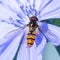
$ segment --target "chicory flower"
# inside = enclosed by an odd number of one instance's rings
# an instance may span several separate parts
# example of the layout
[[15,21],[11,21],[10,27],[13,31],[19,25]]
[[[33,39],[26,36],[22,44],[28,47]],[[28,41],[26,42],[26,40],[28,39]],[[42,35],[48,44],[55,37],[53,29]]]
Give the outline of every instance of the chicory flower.
[[[4,37],[0,39],[0,60],[13,60],[14,57],[16,53],[17,52],[17,60],[42,60],[42,55],[43,51],[45,48],[47,40],[53,44],[57,46],[60,45],[60,34],[59,30],[60,32],[60,27],[55,26],[47,23],[45,22],[41,22],[47,19],[58,18],[60,18],[60,12],[59,14],[60,10],[60,0],[56,1],[57,0],[0,0],[0,22],[1,26],[0,28],[1,28],[0,32],[1,31],[0,35],[4,34],[3,35],[5,36]],[[30,17],[32,16],[36,16],[38,19],[38,23],[43,32],[42,32],[39,30],[37,30],[36,38],[34,44],[31,48],[28,48],[26,40],[28,39],[26,39],[28,31],[28,27],[26,27],[23,29],[24,26],[28,24],[29,24],[29,17]],[[5,33],[7,34],[5,35],[4,35]],[[7,33],[5,32],[9,32]],[[17,51],[18,50],[18,53]]]

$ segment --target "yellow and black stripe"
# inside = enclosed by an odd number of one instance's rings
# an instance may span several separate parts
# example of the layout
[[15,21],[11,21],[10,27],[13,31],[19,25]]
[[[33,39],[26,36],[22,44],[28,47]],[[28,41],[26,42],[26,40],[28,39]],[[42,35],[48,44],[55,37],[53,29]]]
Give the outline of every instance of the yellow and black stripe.
[[32,32],[29,31],[27,37],[27,44],[30,48],[34,43],[36,35],[36,30]]

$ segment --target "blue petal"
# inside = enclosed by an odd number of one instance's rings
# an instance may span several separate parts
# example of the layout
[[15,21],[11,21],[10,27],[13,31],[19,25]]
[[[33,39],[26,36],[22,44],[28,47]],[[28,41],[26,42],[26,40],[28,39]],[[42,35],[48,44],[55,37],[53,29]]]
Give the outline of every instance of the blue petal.
[[60,35],[59,30],[60,32],[60,27],[59,27],[49,24],[42,22],[44,23],[40,23],[40,29],[42,33],[48,41],[49,41],[55,45],[60,45]]
[[46,43],[46,39],[44,35],[38,30],[38,35],[36,36],[36,40],[37,52],[38,56],[42,53],[43,53],[44,48],[45,50]]
[[21,60],[19,59],[24,60],[37,60],[38,58],[36,50],[36,45],[34,44],[30,49],[27,45],[27,43],[25,38],[27,37],[24,38],[25,43],[22,42],[22,44],[17,57],[17,60]]
[[[57,0],[45,0],[47,1],[43,1],[41,2],[40,15],[40,20],[48,19],[55,18],[60,18],[60,12],[59,14],[60,10],[60,2],[59,4],[60,0],[56,1]],[[56,4],[57,4],[57,5],[56,6]]]
[[21,60],[19,59],[24,60],[30,60],[30,49],[28,48],[26,39],[27,35],[28,29],[24,32],[24,36],[23,34],[21,41],[22,40],[20,48],[17,56],[17,60]]
[[17,28],[12,25],[8,24],[4,22],[0,22],[0,38],[4,37],[2,36],[4,35],[8,32],[15,29]]
[[[20,9],[20,7],[16,1],[12,0],[8,2],[8,1],[4,1],[2,0],[1,2],[4,4],[0,4],[0,12],[1,14],[0,14],[0,20],[1,22],[5,22],[9,24],[12,24],[16,26],[20,26],[19,23],[16,20],[20,20],[20,22],[22,22],[22,19],[25,22],[26,21],[27,22],[22,24],[23,25],[25,24],[28,23],[29,20],[28,20],[28,17],[24,14],[24,12],[22,11],[22,9]],[[12,3],[10,4],[10,3]],[[15,7],[15,8],[14,8]],[[26,20],[27,20],[27,21]]]
[[[9,60],[7,59],[11,60],[9,59],[13,60],[14,57],[18,47],[20,42],[21,42],[21,38],[24,33],[25,29],[23,30],[19,30],[21,29],[17,30],[16,30],[6,34],[9,34],[4,36],[6,37],[3,38],[4,41],[6,39],[8,41],[3,42],[5,43],[0,44],[0,59],[5,60]],[[2,40],[1,39],[1,41],[2,41]],[[13,52],[13,50],[14,50],[14,51]],[[11,53],[12,53],[12,54],[11,55]],[[2,59],[2,57],[3,57],[3,58]]]
[[60,27],[55,26],[50,24],[48,24],[48,28],[49,26],[48,30],[49,29],[45,34],[49,41],[55,45],[58,46],[56,45],[60,45],[60,34],[59,30],[60,32]]
[[36,47],[38,47],[41,43],[43,38],[43,34],[42,36],[41,32],[37,31],[35,42],[36,43]]
[[38,22],[39,26],[40,29],[45,32],[48,30],[48,24],[47,24],[44,22]]
[[[60,45],[60,32],[59,32],[60,31],[60,27],[54,26],[55,25],[47,24],[47,23],[41,23],[40,31],[42,32],[43,35],[45,36],[45,37],[49,42],[53,43],[54,45]],[[41,25],[43,24],[44,26]],[[44,27],[46,27],[44,28]],[[45,29],[46,28],[46,29]]]
[[[60,13],[59,12],[60,12],[60,3],[59,2],[60,2],[60,0],[56,1],[56,0],[46,0],[46,1],[38,0],[36,1],[36,0],[31,0],[30,2],[29,0],[23,0],[21,1],[21,0],[19,1],[19,0],[17,0],[15,1],[15,0],[11,0],[11,1],[9,1],[7,0],[7,1],[3,1],[3,0],[1,0],[0,8],[1,8],[0,12],[4,13],[2,14],[2,17],[0,17],[0,18],[5,18],[3,20],[5,19],[5,21],[8,20],[11,22],[9,19],[10,17],[13,18],[13,20],[19,19],[20,18],[21,21],[23,20],[23,21],[26,21],[27,20],[28,21],[28,18],[33,15],[37,16],[39,20],[49,19],[49,18],[60,18]],[[56,6],[54,7],[54,5]],[[37,3],[40,2],[40,3]],[[58,4],[56,5],[56,4]],[[53,6],[51,7],[51,6]],[[48,10],[46,11],[46,10]],[[14,13],[12,14],[12,13]],[[53,7],[53,8],[52,7]],[[15,23],[15,22],[14,23]],[[28,23],[28,22],[27,22]],[[24,23],[25,24],[25,23]]]

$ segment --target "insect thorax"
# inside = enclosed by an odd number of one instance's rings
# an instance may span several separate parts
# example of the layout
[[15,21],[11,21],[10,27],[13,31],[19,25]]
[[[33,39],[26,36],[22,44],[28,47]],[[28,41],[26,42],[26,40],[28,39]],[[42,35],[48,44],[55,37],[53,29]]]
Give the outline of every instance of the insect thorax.
[[34,21],[30,21],[29,26],[29,31],[33,31],[31,32],[35,31],[38,26],[37,21],[33,20]]

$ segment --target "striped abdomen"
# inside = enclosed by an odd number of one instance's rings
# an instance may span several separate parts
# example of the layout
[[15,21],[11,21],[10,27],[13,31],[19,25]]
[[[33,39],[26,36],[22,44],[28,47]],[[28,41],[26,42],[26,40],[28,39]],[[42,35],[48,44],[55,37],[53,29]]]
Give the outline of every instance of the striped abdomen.
[[32,32],[29,31],[27,37],[27,44],[30,48],[34,43],[36,35],[36,30]]

